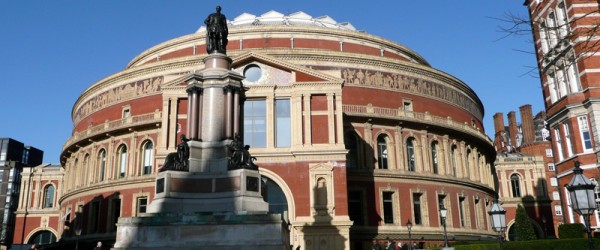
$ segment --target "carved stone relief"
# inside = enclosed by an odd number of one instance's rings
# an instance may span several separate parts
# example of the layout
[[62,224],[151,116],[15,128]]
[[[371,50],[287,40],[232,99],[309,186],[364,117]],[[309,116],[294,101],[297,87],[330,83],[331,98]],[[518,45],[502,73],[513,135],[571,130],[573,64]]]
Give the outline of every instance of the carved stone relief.
[[81,104],[74,114],[73,118],[75,123],[79,122],[82,119],[90,114],[120,101],[131,99],[157,92],[158,92],[163,81],[163,77],[161,75],[160,77],[156,77],[126,84],[101,93],[86,101],[85,103]]
[[479,119],[482,119],[483,114],[481,113],[479,105],[467,96],[459,91],[440,84],[422,79],[399,74],[395,74],[369,70],[347,68],[342,70],[342,77],[347,85],[370,86],[387,89],[400,90],[431,96],[459,105],[474,115]]

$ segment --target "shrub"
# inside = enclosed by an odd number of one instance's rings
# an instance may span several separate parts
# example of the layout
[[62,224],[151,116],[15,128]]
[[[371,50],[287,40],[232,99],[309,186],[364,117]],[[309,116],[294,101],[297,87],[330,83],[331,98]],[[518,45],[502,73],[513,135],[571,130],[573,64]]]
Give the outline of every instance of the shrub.
[[561,224],[558,228],[559,238],[564,239],[579,238],[583,238],[584,236],[584,225],[580,223],[575,223],[571,224]]
[[526,241],[533,240],[537,239],[537,237],[534,230],[533,225],[523,206],[518,205],[516,212],[515,223],[515,241]]
[[[550,250],[588,250],[588,239],[558,239],[556,240],[544,240],[522,241],[514,241],[504,242],[504,250]],[[488,242],[490,243],[481,244],[459,245],[454,245],[455,250],[496,250],[500,249],[499,242]],[[595,249],[600,249],[600,240],[596,239],[595,238],[594,243]]]

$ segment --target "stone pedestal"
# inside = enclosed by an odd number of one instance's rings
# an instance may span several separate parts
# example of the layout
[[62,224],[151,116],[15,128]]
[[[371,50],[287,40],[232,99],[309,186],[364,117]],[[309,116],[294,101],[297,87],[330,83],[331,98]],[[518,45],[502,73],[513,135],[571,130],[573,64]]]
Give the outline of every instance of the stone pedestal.
[[185,250],[200,249],[223,250],[228,249],[263,250],[283,250],[289,248],[289,236],[285,225],[280,218],[280,215],[213,215],[183,214],[156,214],[149,217],[120,218],[117,224],[117,241],[113,249],[118,250],[123,249],[134,250],[163,249]]
[[220,174],[214,174],[168,171],[157,174],[155,196],[147,211],[150,213],[203,213],[226,214],[266,214],[268,211],[268,204],[263,199],[261,195],[261,177],[257,170],[240,169],[228,171]]

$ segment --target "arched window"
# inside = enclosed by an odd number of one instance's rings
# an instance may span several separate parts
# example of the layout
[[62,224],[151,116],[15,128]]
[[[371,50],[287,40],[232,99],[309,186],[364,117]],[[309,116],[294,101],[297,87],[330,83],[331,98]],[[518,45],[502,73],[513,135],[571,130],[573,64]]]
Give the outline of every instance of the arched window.
[[40,231],[35,233],[30,239],[28,243],[31,244],[44,245],[48,244],[55,243],[57,240],[56,236],[51,232],[46,230],[42,231]]
[[406,142],[407,150],[407,155],[408,171],[416,171],[416,164],[415,153],[414,142],[414,138],[410,137],[412,138],[408,138]]
[[457,171],[458,163],[457,150],[457,146],[455,145],[453,145],[451,149],[451,153],[452,167],[452,173],[454,177],[456,177],[458,176]]
[[381,169],[388,169],[388,153],[386,137],[385,135],[381,135],[377,137],[378,163],[378,168]]
[[54,197],[55,189],[53,185],[48,185],[44,188],[43,197],[43,208],[50,208],[54,207]]
[[[471,149],[467,149],[466,164],[466,169],[465,173],[467,173],[467,176],[470,176],[471,170],[472,166],[473,168],[472,159],[472,153]],[[471,177],[473,177],[472,175]]]
[[124,145],[122,145],[118,148],[117,152],[118,152],[117,156],[118,176],[116,177],[120,178],[125,177],[125,175],[127,167],[127,147]]
[[512,192],[512,197],[521,197],[521,183],[519,175],[515,174],[512,174],[510,178],[511,182]]
[[431,144],[431,148],[432,166],[432,170],[434,174],[438,174],[439,172],[438,167],[439,169],[438,154],[438,147],[439,145],[437,141],[433,141]]
[[564,2],[563,2],[558,5],[557,11],[557,15],[558,19],[557,18],[557,23],[559,27],[559,34],[560,38],[563,38],[567,36],[569,30],[567,16],[567,12],[565,7]]
[[147,175],[145,174],[149,174],[152,172],[153,152],[153,143],[150,141],[148,141],[143,144],[142,151],[143,149],[142,158],[143,156],[142,163],[142,174]]
[[105,172],[106,162],[106,152],[103,148],[99,153],[98,155],[98,159],[97,163],[99,164],[98,169],[99,173],[99,181],[104,181]]
[[348,152],[346,156],[346,167],[349,168],[357,168],[358,166],[358,141],[356,133],[352,132],[345,134],[345,149],[349,151]]
[[[283,191],[279,185],[275,182],[268,178],[263,176],[262,179],[263,185],[262,192],[262,196],[264,201],[268,202],[269,206],[269,214],[280,214],[284,216],[288,216],[288,206],[287,199]],[[283,219],[288,219],[287,217]]]
[[88,154],[87,153],[84,157],[83,167],[81,171],[80,172],[79,177],[81,180],[83,186],[85,186],[89,184],[88,181],[89,175],[91,175],[90,168],[91,161],[90,159],[90,155]]
[[70,183],[71,188],[74,188],[78,185],[78,181],[77,174],[80,168],[79,166],[79,162],[78,158],[76,158],[73,164],[73,168],[70,174],[69,172],[69,176],[70,175],[72,179],[70,181],[71,185]]

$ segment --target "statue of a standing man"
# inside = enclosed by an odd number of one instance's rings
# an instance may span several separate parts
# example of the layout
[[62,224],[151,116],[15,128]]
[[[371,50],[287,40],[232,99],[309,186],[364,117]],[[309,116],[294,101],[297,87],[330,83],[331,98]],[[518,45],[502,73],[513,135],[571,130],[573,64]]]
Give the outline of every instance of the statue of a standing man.
[[207,53],[219,53],[226,54],[226,46],[228,42],[227,38],[228,34],[228,30],[226,17],[221,13],[221,7],[217,5],[216,9],[216,13],[213,13],[208,16],[205,21],[207,33],[206,36],[206,45]]

